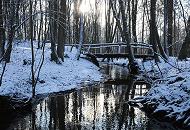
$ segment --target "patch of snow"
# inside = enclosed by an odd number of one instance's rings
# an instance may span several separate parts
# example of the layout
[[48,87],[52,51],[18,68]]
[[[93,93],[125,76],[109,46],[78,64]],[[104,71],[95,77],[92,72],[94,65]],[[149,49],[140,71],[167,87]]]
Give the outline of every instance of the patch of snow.
[[[158,67],[153,61],[148,61],[144,63],[144,68],[145,68],[147,72],[152,71],[152,68],[154,68],[154,72],[152,73],[156,73],[160,74],[159,77],[159,81],[163,81],[161,82],[155,81],[155,82],[149,92],[143,97],[141,97],[147,101],[147,102],[156,104],[156,106],[154,112],[162,111],[166,111],[168,115],[164,115],[171,118],[175,117],[176,120],[184,120],[183,122],[184,124],[188,124],[190,120],[189,118],[190,116],[190,67],[189,69],[190,64],[190,60],[184,61],[178,61],[175,57],[174,59],[173,57],[169,59],[169,63],[164,63],[166,62],[162,61],[158,63]],[[159,68],[162,73],[162,76],[159,71],[159,70]]]
[[[71,53],[69,47],[65,48],[65,54],[69,56],[69,58],[65,58],[65,62],[64,62],[60,65],[57,64],[51,61],[50,60],[50,56],[51,52],[50,48],[50,44],[46,43],[45,54],[45,58],[43,66],[40,73],[39,80],[40,81],[44,81],[40,83],[38,81],[36,88],[36,94],[40,94],[56,92],[67,90],[80,87],[79,83],[86,81],[100,81],[103,75],[99,72],[99,68],[94,65],[90,62],[84,59],[76,60],[75,56],[77,51],[74,47],[72,52]],[[30,63],[31,59],[31,53],[30,44],[29,42],[25,42],[14,46],[12,53],[11,60],[11,62],[7,64],[6,70],[4,75],[3,78],[3,82],[1,87],[0,88],[0,95],[6,95],[15,97],[20,98],[31,98],[32,94],[31,75],[31,67]],[[42,50],[37,50],[36,43],[35,46],[35,68],[37,68],[41,59]],[[27,65],[23,65],[23,60],[29,61]],[[3,67],[1,64],[0,69],[1,73],[3,68]]]

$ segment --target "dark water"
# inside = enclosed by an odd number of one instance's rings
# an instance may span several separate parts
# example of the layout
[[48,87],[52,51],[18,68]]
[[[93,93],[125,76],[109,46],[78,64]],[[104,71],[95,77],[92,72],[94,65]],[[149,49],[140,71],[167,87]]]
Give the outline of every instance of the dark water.
[[[158,123],[152,119],[148,118],[145,113],[137,108],[130,107],[126,102],[130,99],[139,96],[141,96],[147,92],[150,86],[140,81],[138,81],[132,76],[127,76],[127,72],[124,68],[116,66],[112,66],[104,65],[104,72],[109,74],[109,81],[105,83],[93,85],[87,87],[84,85],[79,89],[66,92],[59,94],[53,95],[45,99],[40,103],[34,107],[32,111],[24,114],[20,113],[17,117],[13,119],[8,115],[4,115],[0,115],[0,123],[4,123],[4,127],[0,128],[0,130],[4,130],[6,125],[8,130],[72,130],[76,130],[80,129],[85,130],[135,130],[169,130],[174,129],[162,123],[163,124]],[[116,80],[117,82],[113,81]]]

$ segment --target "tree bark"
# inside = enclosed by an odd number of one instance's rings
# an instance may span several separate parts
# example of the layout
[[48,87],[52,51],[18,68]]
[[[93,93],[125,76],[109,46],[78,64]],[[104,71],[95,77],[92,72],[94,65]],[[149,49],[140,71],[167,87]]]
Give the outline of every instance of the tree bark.
[[4,40],[5,32],[3,25],[3,18],[4,20],[3,15],[3,6],[2,2],[3,4],[2,0],[0,0],[0,58],[2,58],[4,53],[5,39]]
[[132,27],[133,41],[136,42],[137,42],[137,37],[136,30],[136,26],[137,14],[137,10],[138,0],[132,0]]
[[73,11],[74,15],[74,23],[73,27],[74,39],[74,43],[77,44],[79,43],[80,36],[79,31],[80,33],[80,26],[79,28],[80,23],[78,22],[80,21],[79,18],[80,20],[79,11],[80,0],[74,0],[74,13]]
[[83,38],[84,32],[84,18],[83,14],[81,14],[80,21],[80,38],[79,45],[76,56],[77,60],[79,60],[82,47],[83,41],[84,36]]
[[60,57],[63,62],[64,60],[64,44],[66,40],[66,25],[65,27],[66,23],[66,0],[61,0],[60,5],[61,6],[60,9],[60,14],[59,21],[61,24],[59,25],[58,32],[58,43],[57,52],[59,59]]
[[183,44],[180,51],[178,58],[180,60],[185,60],[187,58],[188,54],[189,52],[190,54],[190,15],[187,23],[187,30],[186,28],[187,32],[187,33]]
[[15,5],[14,1],[10,1],[11,6],[8,6],[9,8],[10,13],[8,17],[7,16],[8,20],[8,34],[7,45],[7,49],[4,55],[4,59],[8,64],[10,61],[10,59],[12,50],[12,46],[13,40],[15,33],[15,24],[14,26],[15,16],[16,12],[15,11],[16,7],[15,9]]
[[40,21],[40,25],[38,35],[38,49],[41,48],[40,45],[41,38],[42,36],[42,32],[41,34],[43,27],[43,19],[42,6],[42,0],[40,0],[40,8],[41,14],[40,18],[41,16]]
[[56,24],[57,15],[55,16],[52,12],[56,11],[54,10],[55,6],[56,2],[55,4],[56,1],[49,1],[50,11],[50,34],[51,48],[51,60],[57,62],[55,63],[60,64],[59,58],[58,57],[56,49],[56,43],[57,29],[57,22]]
[[168,39],[167,37],[168,43],[168,45],[169,49],[168,47],[169,56],[172,56],[173,54],[173,49],[172,45],[173,41],[173,0],[168,0],[168,5],[167,3],[168,7],[167,5],[168,9],[167,8],[168,12],[167,10],[168,14],[168,32],[167,30],[168,33],[167,35]]
[[35,59],[34,58],[34,54],[33,39],[33,21],[32,12],[33,8],[32,10],[33,6],[32,0],[30,0],[29,3],[30,8],[29,11],[30,15],[29,13],[30,17],[29,21],[30,23],[30,39],[31,45],[32,59],[31,71],[32,73],[32,97],[36,96],[35,95],[35,78],[34,65]]
[[154,53],[155,51],[154,57],[156,61],[159,61],[158,55],[156,54],[157,52],[156,37],[155,32],[156,34],[156,30],[157,31],[155,27],[156,27],[156,20],[155,22],[156,18],[156,1],[158,0],[151,0],[151,4],[150,11],[151,12],[150,15],[150,42],[153,47]]

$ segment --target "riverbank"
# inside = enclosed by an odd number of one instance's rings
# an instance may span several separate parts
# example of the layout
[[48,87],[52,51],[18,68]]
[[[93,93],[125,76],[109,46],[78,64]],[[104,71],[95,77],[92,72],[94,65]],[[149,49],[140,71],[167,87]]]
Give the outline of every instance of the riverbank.
[[157,64],[157,65],[153,62],[149,61],[144,63],[143,68],[145,71],[146,69],[146,75],[148,75],[148,77],[152,77],[156,76],[160,78],[156,80],[153,83],[152,87],[148,93],[143,97],[141,97],[137,99],[131,100],[129,103],[141,104],[140,107],[158,119],[163,121],[167,121],[171,122],[175,125],[188,129],[190,128],[190,60],[184,61],[178,61],[174,58],[170,58],[168,63],[162,62]]
[[[71,89],[80,87],[80,82],[87,82],[100,81],[103,75],[99,72],[99,68],[94,65],[90,62],[84,59],[76,60],[75,56],[77,52],[74,48],[71,53],[69,48],[65,48],[65,61],[61,64],[57,64],[54,62],[50,61],[50,56],[51,52],[49,43],[46,43],[45,52],[45,57],[43,65],[40,74],[38,82],[36,88],[36,95],[63,91]],[[27,42],[17,43],[14,45],[11,57],[11,62],[7,64],[5,73],[3,77],[3,81],[0,90],[0,96],[9,96],[15,98],[21,99],[26,98],[32,98],[31,71],[31,54],[30,43],[26,41]],[[35,68],[38,68],[42,55],[42,50],[37,49],[37,43],[35,43]],[[0,64],[0,71],[1,73],[4,65]]]

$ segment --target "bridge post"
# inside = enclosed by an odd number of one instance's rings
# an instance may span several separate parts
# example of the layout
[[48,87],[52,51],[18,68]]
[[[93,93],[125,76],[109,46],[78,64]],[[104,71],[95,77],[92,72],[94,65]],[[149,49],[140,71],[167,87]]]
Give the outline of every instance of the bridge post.
[[121,51],[121,45],[119,43],[119,51],[118,49],[120,55]]

